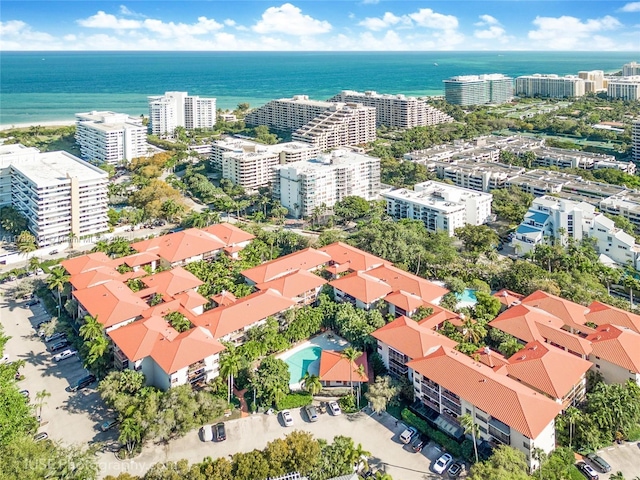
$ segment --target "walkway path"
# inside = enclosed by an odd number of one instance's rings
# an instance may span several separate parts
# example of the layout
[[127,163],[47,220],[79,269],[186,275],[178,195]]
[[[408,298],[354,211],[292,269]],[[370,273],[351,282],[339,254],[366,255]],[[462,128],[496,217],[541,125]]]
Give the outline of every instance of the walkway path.
[[249,409],[245,398],[244,397],[245,392],[246,394],[247,389],[239,390],[234,386],[233,388],[233,392],[235,396],[239,399],[240,403],[241,414],[241,418],[246,417],[250,415]]

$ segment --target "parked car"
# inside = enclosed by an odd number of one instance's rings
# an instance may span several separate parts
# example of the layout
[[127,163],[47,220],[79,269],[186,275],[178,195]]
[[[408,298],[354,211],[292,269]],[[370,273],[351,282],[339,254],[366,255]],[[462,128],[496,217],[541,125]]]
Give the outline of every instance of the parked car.
[[108,431],[110,429],[119,423],[117,419],[111,419],[102,423],[100,429],[104,432]]
[[72,386],[68,387],[68,391],[74,392],[80,390],[87,387],[96,381],[96,377],[94,375],[90,374],[85,376],[81,378]]
[[213,440],[213,425],[204,425],[201,429],[201,437],[203,441],[208,442]]
[[421,435],[416,435],[413,440],[411,445],[412,449],[415,453],[419,453],[423,448],[427,442],[428,440],[425,436]]
[[305,411],[310,422],[314,422],[318,421],[319,417],[317,411],[317,409],[312,405],[308,405],[305,407]]
[[33,436],[35,442],[45,440],[48,438],[48,434],[45,432],[41,432]]
[[283,410],[281,413],[285,426],[292,426],[293,424],[293,418],[290,411],[288,410]]
[[456,462],[451,465],[447,471],[447,473],[450,478],[457,478],[460,474],[464,468],[463,464],[459,462]]
[[40,321],[36,324],[35,328],[38,330],[39,330],[44,326],[50,323],[51,321],[51,319],[47,319]]
[[602,458],[595,453],[590,453],[586,456],[601,472],[606,473],[611,471],[611,466]]
[[328,404],[329,408],[333,416],[341,415],[341,409],[339,405],[336,401],[330,401]]
[[415,427],[409,427],[406,429],[401,433],[399,438],[401,442],[405,444],[409,444],[414,436],[418,433]]
[[26,305],[29,306],[33,306],[39,303],[39,300],[37,298],[33,298],[27,302]]
[[445,453],[439,457],[433,465],[433,469],[435,473],[442,474],[447,468],[453,460],[452,456],[448,453]]
[[54,255],[59,253],[59,250],[55,249],[53,251],[52,249],[49,253],[50,255]]
[[44,274],[44,270],[41,268],[37,268],[35,271],[36,275],[40,275]]
[[50,350],[52,352],[57,352],[65,349],[65,348],[69,346],[69,342],[66,340],[62,340],[62,341],[55,343],[51,345]]
[[76,356],[78,352],[75,350],[70,349],[66,349],[60,353],[53,356],[54,361],[59,362],[66,359]]
[[219,442],[227,440],[226,439],[226,433],[225,424],[222,422],[218,422],[214,427],[214,434],[215,440]]
[[26,390],[21,390],[20,393],[22,396],[28,399],[29,399],[30,395],[29,391],[25,389]]
[[584,462],[580,462],[576,465],[579,470],[587,479],[592,480],[599,480],[599,476],[595,470],[589,465]]
[[66,334],[61,332],[58,332],[51,335],[45,337],[45,342],[49,343],[50,342],[64,338],[66,338]]

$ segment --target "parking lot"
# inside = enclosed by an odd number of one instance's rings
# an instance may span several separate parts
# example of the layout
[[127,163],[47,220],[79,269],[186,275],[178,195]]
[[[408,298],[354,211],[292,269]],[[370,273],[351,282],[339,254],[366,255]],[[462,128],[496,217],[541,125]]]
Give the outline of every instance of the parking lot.
[[598,451],[597,454],[611,465],[611,472],[606,474],[599,473],[600,480],[605,480],[620,470],[626,479],[630,480],[640,476],[640,442],[625,442],[619,445],[614,445]]
[[[117,431],[102,432],[99,427],[105,418],[109,418],[109,413],[95,389],[95,384],[89,388],[73,393],[64,390],[88,373],[83,367],[80,359],[76,356],[57,362],[52,359],[54,354],[49,351],[52,341],[48,344],[38,335],[35,327],[39,322],[50,319],[40,303],[29,307],[26,300],[15,302],[3,296],[0,299],[0,317],[5,333],[11,337],[4,349],[10,361],[24,360],[25,364],[19,372],[25,377],[19,383],[19,388],[29,390],[30,401],[35,407],[37,392],[45,391],[51,394],[44,399],[41,417],[41,425],[38,432],[46,432],[52,440],[60,441],[65,444],[85,444],[113,440]],[[0,287],[3,292],[14,282],[7,282]]]

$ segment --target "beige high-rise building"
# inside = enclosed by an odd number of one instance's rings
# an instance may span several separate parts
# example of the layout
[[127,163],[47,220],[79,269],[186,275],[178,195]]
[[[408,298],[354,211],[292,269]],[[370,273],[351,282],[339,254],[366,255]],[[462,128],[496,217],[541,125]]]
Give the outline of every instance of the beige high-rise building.
[[252,126],[264,125],[274,129],[285,130],[296,130],[309,122],[333,106],[332,102],[310,100],[307,95],[297,95],[289,99],[284,98],[271,101],[247,114],[245,118],[246,124]]
[[39,248],[69,242],[71,237],[78,239],[108,231],[107,217],[108,201],[107,192],[108,176],[106,172],[64,151],[42,152],[34,148],[27,148],[20,145],[0,145],[0,205],[11,205],[24,214],[28,221],[28,227],[35,237]]
[[365,106],[376,108],[377,126],[383,126],[401,128],[409,128],[439,124],[453,121],[452,117],[433,107],[424,99],[402,95],[380,94],[374,91],[360,92],[345,90],[330,99],[330,102],[345,102],[359,103]]
[[576,76],[560,76],[553,74],[547,75],[536,74],[532,75],[522,76],[516,78],[515,94],[524,97],[530,97],[537,96],[545,98],[566,98],[579,97],[585,95],[585,80]]
[[580,71],[577,76],[585,81],[585,93],[593,93],[601,91],[606,90],[606,86],[604,86],[604,72],[601,70],[595,70],[591,71]]

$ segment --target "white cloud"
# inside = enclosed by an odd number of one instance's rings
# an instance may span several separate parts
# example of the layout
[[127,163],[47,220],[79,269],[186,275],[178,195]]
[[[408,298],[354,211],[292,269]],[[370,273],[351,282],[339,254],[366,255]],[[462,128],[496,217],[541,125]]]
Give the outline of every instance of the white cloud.
[[381,1],[379,0],[362,0],[362,4],[377,4]]
[[621,8],[620,11],[625,12],[640,12],[640,2],[630,2],[632,3],[628,3]]
[[146,18],[145,17],[145,15],[136,12],[131,10],[126,6],[124,5],[120,5],[119,10],[120,14],[129,16]]
[[166,38],[171,37],[177,38],[186,36],[203,35],[222,29],[223,25],[212,19],[205,17],[199,17],[197,23],[193,24],[176,23],[172,22],[166,23],[159,20],[151,19],[145,20],[143,24],[144,28],[161,36]]
[[289,3],[285,3],[279,7],[270,7],[262,14],[262,18],[252,28],[255,32],[263,34],[274,33],[281,33],[300,36],[320,34],[329,32],[332,28],[330,22],[315,19],[308,15],[303,15],[301,9]]
[[236,22],[234,20],[230,19],[225,19],[224,22],[225,25],[228,26],[232,27],[236,26]]
[[480,27],[486,27],[483,29],[474,30],[474,37],[483,40],[493,40],[503,44],[508,42],[509,40],[506,35],[506,31],[501,24],[494,16],[484,14],[486,15],[479,15],[480,21],[473,25]]
[[623,25],[615,18],[610,16],[605,16],[599,19],[588,19],[584,22],[575,17],[569,16],[563,16],[559,17],[537,17],[533,22],[537,29],[528,32],[528,39],[538,43],[533,45],[534,48],[543,48],[553,50],[568,50],[574,48],[586,49],[585,41],[589,41],[589,45],[594,46],[594,36],[600,32],[619,28]]
[[40,32],[32,30],[31,26],[20,20],[10,20],[6,22],[0,22],[0,37],[3,50],[26,50],[38,50],[30,47],[37,46],[47,45],[49,50],[53,44],[57,46],[53,48],[60,48],[60,42],[53,36],[45,32]]
[[426,8],[425,9],[421,9],[414,13],[408,15],[418,26],[435,29],[444,30],[453,30],[458,28],[458,20],[456,16],[442,14],[435,12],[432,9]]
[[402,22],[403,23],[408,24],[412,23],[409,18],[405,16],[399,17],[390,12],[386,12],[382,18],[372,17],[368,17],[357,24],[370,30],[377,31],[385,29]]
[[141,22],[137,20],[119,18],[111,14],[108,14],[103,11],[98,11],[98,13],[85,19],[77,20],[77,23],[81,26],[88,28],[115,29],[121,30],[128,29],[137,29],[141,27]]
[[473,33],[475,37],[481,39],[499,39],[504,37],[506,32],[503,27],[497,26],[492,26],[487,29],[483,30],[477,30]]
[[490,15],[485,14],[479,16],[480,19],[481,20],[473,25],[477,26],[498,25],[501,23],[494,17]]

